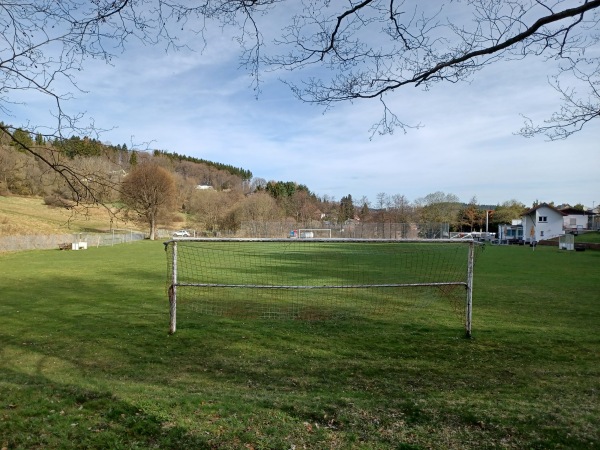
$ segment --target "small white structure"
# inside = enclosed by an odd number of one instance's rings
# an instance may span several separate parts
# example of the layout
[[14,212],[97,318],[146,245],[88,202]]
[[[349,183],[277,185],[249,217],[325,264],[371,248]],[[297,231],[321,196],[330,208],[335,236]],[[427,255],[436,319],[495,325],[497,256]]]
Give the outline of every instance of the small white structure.
[[571,250],[571,251],[575,249],[574,239],[574,235],[570,234],[566,234],[564,235],[559,237],[559,249],[562,250]]
[[524,238],[525,242],[530,243],[555,238],[564,234],[563,227],[563,219],[566,214],[547,204],[543,203],[523,213],[521,217],[522,221]]
[[79,241],[77,242],[73,242],[71,246],[71,249],[74,250],[83,250],[87,249],[87,242],[85,241]]

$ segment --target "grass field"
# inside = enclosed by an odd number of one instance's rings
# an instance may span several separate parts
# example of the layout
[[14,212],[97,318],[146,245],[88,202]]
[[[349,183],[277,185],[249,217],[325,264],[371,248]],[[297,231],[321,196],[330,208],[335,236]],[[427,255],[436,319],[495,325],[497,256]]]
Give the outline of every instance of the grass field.
[[584,233],[578,234],[580,235],[575,236],[575,242],[580,243],[600,243],[600,232],[596,231],[589,231],[591,232]]
[[178,333],[169,337],[165,253],[160,242],[145,242],[74,252],[40,251],[0,254],[0,344],[0,445],[5,448],[92,448],[347,449],[494,448],[579,449],[600,448],[600,252],[559,252],[555,247],[487,247],[476,265],[472,340],[464,339],[462,322],[447,305],[438,302],[424,309],[356,322],[248,321],[198,316],[178,323]]

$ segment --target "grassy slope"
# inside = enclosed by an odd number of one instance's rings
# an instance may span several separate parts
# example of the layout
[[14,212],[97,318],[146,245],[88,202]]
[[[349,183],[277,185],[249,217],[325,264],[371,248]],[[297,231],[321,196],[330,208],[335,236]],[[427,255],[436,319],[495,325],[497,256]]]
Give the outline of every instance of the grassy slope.
[[304,448],[600,448],[600,306],[598,302],[600,252],[559,252],[555,248],[487,247],[476,266],[473,340],[465,340],[460,319],[441,304],[400,317],[374,318],[363,323],[323,322],[319,323],[242,321],[186,315],[175,336],[167,336],[168,312],[165,291],[165,256],[160,243],[142,243],[77,252],[47,251],[0,255],[3,326],[0,331],[0,444],[9,448]]
[[575,242],[578,243],[600,243],[600,232],[596,231],[591,231],[589,232],[580,234],[576,236],[575,237]]
[[[110,218],[107,210],[102,207],[87,208],[76,211],[46,206],[40,197],[6,197],[0,196],[0,237],[4,236],[38,234],[56,234],[89,231],[106,231],[110,229]],[[139,227],[127,222],[113,220],[113,227],[120,228]]]

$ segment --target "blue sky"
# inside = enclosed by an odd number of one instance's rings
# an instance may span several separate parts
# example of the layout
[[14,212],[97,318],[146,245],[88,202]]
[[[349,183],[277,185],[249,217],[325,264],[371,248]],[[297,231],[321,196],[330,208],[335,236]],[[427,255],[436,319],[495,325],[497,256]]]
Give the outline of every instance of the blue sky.
[[[437,191],[455,194],[466,203],[475,195],[480,204],[495,204],[514,199],[529,205],[536,200],[548,202],[593,205],[600,204],[600,127],[595,122],[565,141],[550,142],[544,137],[526,139],[515,134],[524,123],[522,113],[540,122],[560,106],[558,95],[548,84],[548,78],[554,68],[538,60],[514,61],[493,65],[480,72],[468,83],[435,85],[429,92],[411,86],[388,96],[388,105],[404,121],[422,128],[371,138],[370,127],[381,118],[382,108],[377,100],[340,104],[328,111],[298,101],[279,79],[286,73],[265,73],[260,96],[250,88],[251,78],[239,66],[237,48],[228,36],[213,31],[204,52],[165,52],[164,47],[133,44],[110,65],[90,60],[76,80],[82,93],[69,89],[76,97],[64,104],[70,112],[84,111],[97,127],[107,129],[99,138],[104,142],[171,151],[248,169],[256,176],[268,180],[295,181],[306,185],[318,195],[338,199],[350,193],[356,200],[366,195],[374,204],[378,193],[402,194],[412,201]],[[28,95],[20,99],[26,103],[11,107],[14,114],[7,122],[39,125],[48,121],[49,103],[38,97]],[[196,47],[193,35],[183,35]]]

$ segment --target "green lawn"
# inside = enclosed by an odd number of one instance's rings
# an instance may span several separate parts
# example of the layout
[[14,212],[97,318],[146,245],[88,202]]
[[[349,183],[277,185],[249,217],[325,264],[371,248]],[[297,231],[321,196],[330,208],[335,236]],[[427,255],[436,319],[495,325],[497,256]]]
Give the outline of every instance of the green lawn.
[[0,255],[0,428],[0,446],[12,448],[217,448],[221,449],[426,448],[600,448],[600,251],[562,252],[553,247],[487,246],[476,265],[472,340],[464,339],[463,323],[450,307],[442,303],[362,321],[328,321],[318,322],[239,320],[191,315],[178,323],[178,333],[169,337],[165,254],[161,243],[145,242],[81,251],[37,251]]
[[575,237],[575,242],[578,243],[600,243],[600,232],[596,231],[591,231],[589,232],[583,233],[576,236]]

